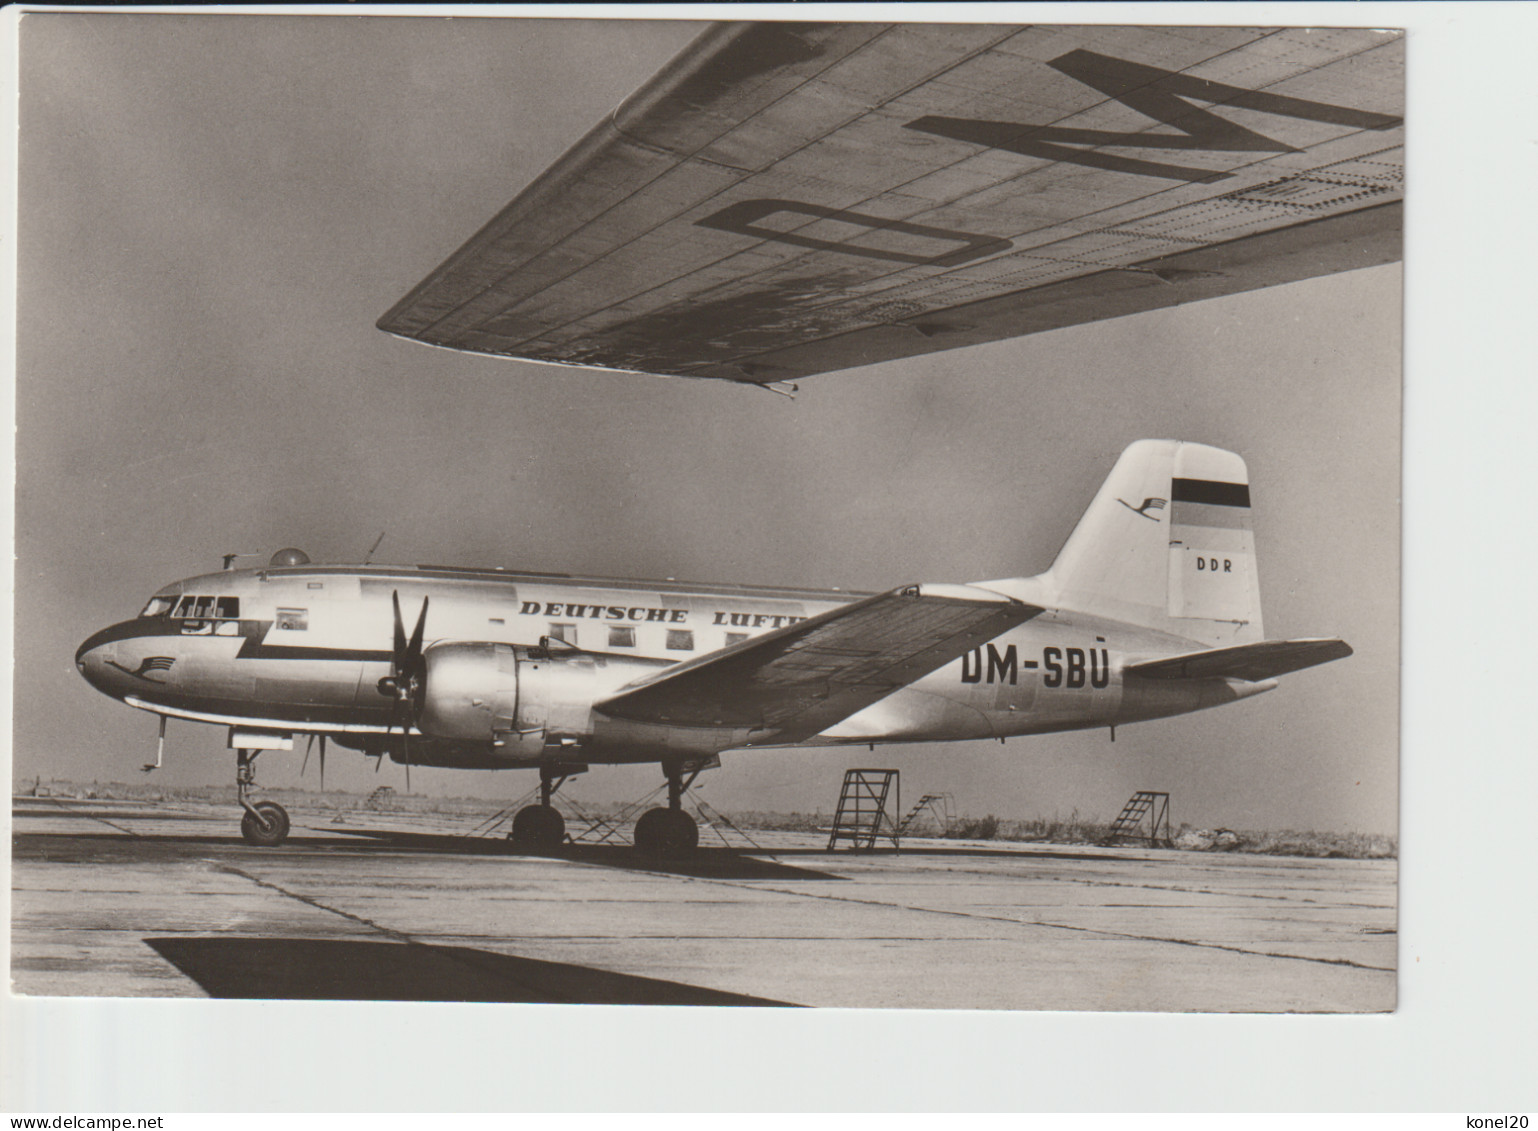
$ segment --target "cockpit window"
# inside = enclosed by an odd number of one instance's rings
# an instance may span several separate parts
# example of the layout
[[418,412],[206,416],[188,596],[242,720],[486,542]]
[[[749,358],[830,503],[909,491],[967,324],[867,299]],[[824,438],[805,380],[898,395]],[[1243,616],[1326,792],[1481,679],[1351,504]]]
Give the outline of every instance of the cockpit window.
[[232,596],[189,595],[179,597],[153,597],[141,615],[146,616],[166,615],[186,619],[216,619],[239,620],[239,598]]

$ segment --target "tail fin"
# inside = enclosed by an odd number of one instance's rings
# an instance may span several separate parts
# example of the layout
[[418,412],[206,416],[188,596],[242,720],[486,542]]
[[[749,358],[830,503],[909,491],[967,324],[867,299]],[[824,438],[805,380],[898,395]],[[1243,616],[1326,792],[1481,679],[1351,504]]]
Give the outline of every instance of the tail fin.
[[1244,462],[1237,454],[1200,444],[1167,440],[1142,440],[1127,448],[1063,547],[1050,570],[1037,581],[1058,605],[1135,623],[1212,645],[1236,645],[1264,639],[1251,523],[1248,477]]

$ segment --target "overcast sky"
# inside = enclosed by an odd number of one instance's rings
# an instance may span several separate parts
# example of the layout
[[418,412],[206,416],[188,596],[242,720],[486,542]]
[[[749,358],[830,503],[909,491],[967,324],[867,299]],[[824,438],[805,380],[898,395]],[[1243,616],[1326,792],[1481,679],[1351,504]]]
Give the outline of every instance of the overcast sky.
[[[358,561],[385,529],[377,559],[731,582],[880,589],[911,581],[968,581],[1043,571],[1122,448],[1147,435],[1195,440],[1240,451],[1250,468],[1267,635],[1344,637],[1356,656],[1284,679],[1276,692],[1218,711],[1094,733],[929,747],[734,754],[700,783],[718,808],[831,809],[847,765],[901,767],[906,793],[953,792],[963,813],[1112,817],[1134,789],[1169,789],[1177,823],[1391,832],[1396,826],[1400,364],[1400,268],[1380,268],[1002,343],[806,379],[795,401],[744,387],[553,368],[424,348],[376,331],[376,318],[697,32],[699,24],[31,13],[23,18],[15,776],[130,781],[154,746],[155,719],[100,696],[74,672],[73,650],[92,630],[129,617],[166,581],[217,568],[221,554],[300,546],[317,561]],[[220,729],[172,722],[164,785],[231,782],[234,768]],[[412,784],[442,794],[517,796],[534,775],[416,769]],[[654,768],[598,769],[568,787],[578,799],[633,799],[661,780]],[[402,784],[402,769],[338,750],[328,764],[328,785]],[[299,753],[264,758],[263,785],[297,784]]]

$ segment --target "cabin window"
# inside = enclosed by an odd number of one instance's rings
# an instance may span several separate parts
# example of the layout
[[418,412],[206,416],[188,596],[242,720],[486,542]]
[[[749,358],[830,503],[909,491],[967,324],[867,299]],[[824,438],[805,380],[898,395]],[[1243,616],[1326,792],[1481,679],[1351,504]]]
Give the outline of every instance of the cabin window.
[[176,604],[176,597],[156,596],[152,597],[140,615],[146,617],[164,616],[170,613]]
[[692,630],[684,630],[668,629],[667,633],[666,646],[667,650],[694,650],[694,639]]
[[193,616],[192,611],[197,598],[192,595],[184,595],[180,599],[175,611],[173,615],[180,618]]
[[635,628],[626,626],[610,626],[609,631],[609,647],[636,647]]
[[725,634],[725,645],[729,647],[736,644],[744,642],[749,639],[749,634],[743,633],[730,632]]
[[233,620],[239,618],[239,599],[231,596],[222,596],[215,599],[214,617]]
[[307,610],[294,608],[278,608],[276,611],[275,628],[280,630],[295,631],[302,631],[307,629]]
[[568,623],[551,623],[549,635],[551,639],[561,641],[575,647],[577,643],[577,625]]

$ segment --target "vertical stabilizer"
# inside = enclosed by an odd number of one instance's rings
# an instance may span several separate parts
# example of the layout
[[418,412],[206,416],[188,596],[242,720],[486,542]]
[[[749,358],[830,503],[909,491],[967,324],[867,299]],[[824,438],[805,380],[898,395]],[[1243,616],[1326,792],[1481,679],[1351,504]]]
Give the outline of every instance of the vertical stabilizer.
[[1041,582],[1061,606],[1113,617],[1217,646],[1261,641],[1263,634],[1246,465],[1237,454],[1201,444],[1167,440],[1142,440],[1126,449]]

